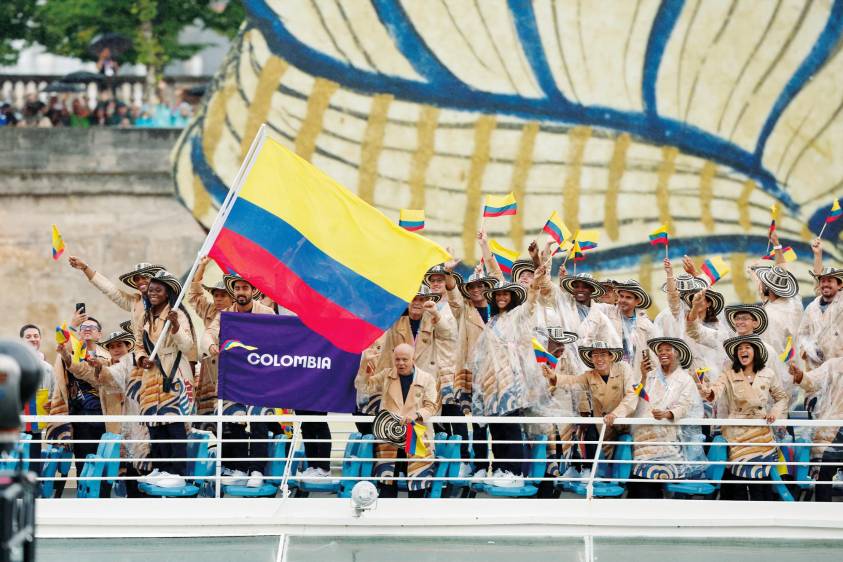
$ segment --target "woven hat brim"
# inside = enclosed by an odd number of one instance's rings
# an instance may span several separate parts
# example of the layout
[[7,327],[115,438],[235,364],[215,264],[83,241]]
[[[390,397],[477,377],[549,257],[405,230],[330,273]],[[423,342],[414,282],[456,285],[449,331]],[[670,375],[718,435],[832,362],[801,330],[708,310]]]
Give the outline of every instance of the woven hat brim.
[[789,271],[785,277],[788,281],[785,288],[775,286],[768,280],[768,276],[772,274],[772,267],[768,268],[762,268],[756,269],[756,274],[760,282],[769,290],[773,293],[782,298],[791,298],[795,296],[799,293],[799,289],[798,282],[792,274]]
[[549,340],[559,344],[568,344],[575,343],[579,339],[577,334],[570,332],[566,332],[560,337],[555,337],[549,334],[548,335]]
[[586,279],[573,276],[568,276],[563,278],[560,284],[564,290],[573,295],[574,294],[573,283],[578,281],[588,285],[588,286],[592,287],[593,291],[591,297],[592,299],[596,299],[606,294],[606,289],[598,282],[592,279]]
[[423,282],[429,286],[429,278],[434,275],[452,276],[455,280],[458,286],[463,282],[461,275],[455,271],[449,272],[442,272],[436,271],[434,272],[428,272],[425,274]]
[[516,282],[518,278],[522,272],[527,271],[535,272],[536,268],[532,261],[528,262],[527,261],[517,260],[513,265],[511,269],[511,279]]
[[497,292],[502,292],[507,291],[514,294],[513,301],[515,302],[515,306],[519,306],[526,300],[527,294],[525,290],[519,285],[510,283],[502,287],[496,287],[485,291],[484,295],[487,301],[491,303],[494,301],[494,294]]
[[749,313],[759,321],[759,326],[754,330],[754,334],[759,335],[763,334],[768,327],[769,321],[764,310],[758,307],[735,306],[733,307],[728,307],[726,311],[726,319],[727,323],[732,330],[735,331],[735,324],[734,317],[739,313]]
[[133,335],[127,332],[125,332],[118,335],[108,339],[101,341],[97,342],[99,346],[105,347],[110,344],[120,341],[123,341],[127,343],[134,344],[135,340]]
[[826,274],[822,274],[818,275],[811,271],[809,273],[814,279],[818,281],[823,278],[828,277],[834,278],[838,280],[843,285],[843,269],[839,269],[841,270],[836,270]]
[[648,309],[652,304],[652,299],[649,294],[640,287],[618,284],[615,288],[616,292],[624,291],[632,293],[636,295],[640,301],[637,308]]
[[752,339],[745,336],[740,336],[725,340],[723,344],[725,352],[731,361],[735,360],[737,347],[742,343],[748,343],[752,345],[764,364],[768,362],[769,356],[766,347],[761,340],[757,336],[753,336]]
[[154,265],[144,268],[143,268],[126,273],[119,276],[119,280],[126,285],[134,289],[138,289],[137,285],[132,280],[133,277],[137,275],[144,275],[152,277],[159,271],[166,270],[163,266]]
[[592,355],[594,351],[606,351],[613,355],[615,364],[623,359],[623,350],[618,348],[602,348],[580,347],[578,351],[580,358],[586,366],[593,370],[594,366]]
[[692,353],[689,346],[683,341],[681,339],[665,337],[649,339],[647,345],[653,353],[658,354],[657,349],[660,344],[666,343],[674,347],[678,355],[679,363],[681,367],[686,369],[690,367],[693,360]]
[[481,283],[485,286],[484,290],[484,296],[486,291],[492,289],[495,285],[497,281],[494,277],[482,277],[484,278],[468,281],[458,282],[458,291],[467,299],[471,298],[467,289],[467,285],[474,283]]
[[225,286],[225,290],[229,293],[230,296],[234,297],[234,283],[238,281],[244,281],[248,283],[252,286],[252,300],[260,297],[260,292],[252,283],[242,277],[230,275],[225,275],[223,281]]
[[[710,300],[713,306],[712,313],[716,316],[720,314],[725,307],[725,299],[721,293],[708,289],[706,292],[706,299]],[[693,306],[692,299],[700,290],[696,290],[680,294],[680,298],[689,308]]]

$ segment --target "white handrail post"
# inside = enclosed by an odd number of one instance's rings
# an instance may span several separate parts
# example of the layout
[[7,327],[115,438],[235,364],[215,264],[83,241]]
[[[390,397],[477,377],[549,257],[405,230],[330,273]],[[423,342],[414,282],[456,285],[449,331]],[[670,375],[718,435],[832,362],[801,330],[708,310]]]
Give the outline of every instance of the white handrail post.
[[[221,481],[223,444],[222,443],[223,425],[222,418],[219,417],[216,425],[217,433],[217,460],[215,470],[215,498],[221,498]],[[219,398],[217,401],[217,415],[222,416],[223,414],[223,401]]]
[[289,498],[289,492],[288,481],[291,471],[291,467],[294,454],[298,441],[300,427],[298,421],[293,421],[293,438],[291,441],[289,450],[287,456],[287,460],[285,464],[284,472],[281,485],[282,498]]
[[587,485],[587,494],[586,499],[589,500],[593,499],[593,494],[594,480],[598,467],[598,460],[600,456],[605,435],[606,425],[601,419],[601,428],[595,453],[591,471]]

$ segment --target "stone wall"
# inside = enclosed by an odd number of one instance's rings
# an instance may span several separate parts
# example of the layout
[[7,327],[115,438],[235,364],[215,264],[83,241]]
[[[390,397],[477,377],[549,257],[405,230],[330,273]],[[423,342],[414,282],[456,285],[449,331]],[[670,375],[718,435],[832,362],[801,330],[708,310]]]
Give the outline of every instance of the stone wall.
[[[44,334],[43,352],[52,357],[54,325],[70,318],[75,302],[86,302],[89,311],[102,322],[107,332],[129,317],[89,284],[82,273],[68,267],[67,256],[77,255],[115,281],[136,262],[147,261],[163,264],[179,276],[185,274],[204,238],[204,231],[175,197],[170,172],[169,153],[180,132],[176,130],[130,129],[0,129],[0,299],[0,337],[17,337],[19,326],[30,321],[42,327]],[[51,225],[55,223],[62,232],[67,250],[57,263],[51,259]]]

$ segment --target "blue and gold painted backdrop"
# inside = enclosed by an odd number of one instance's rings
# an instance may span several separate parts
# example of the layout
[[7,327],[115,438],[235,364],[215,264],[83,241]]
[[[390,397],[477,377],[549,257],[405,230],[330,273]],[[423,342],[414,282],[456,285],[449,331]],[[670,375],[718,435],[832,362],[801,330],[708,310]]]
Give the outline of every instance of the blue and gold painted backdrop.
[[[425,208],[428,217],[424,234],[453,249],[470,263],[476,260],[475,233],[479,225],[483,194],[514,192],[520,205],[517,216],[486,221],[490,236],[523,252],[555,208],[570,228],[600,228],[601,244],[580,267],[602,276],[639,278],[647,288],[661,286],[661,251],[647,245],[647,233],[663,223],[670,225],[672,256],[724,256],[733,270],[720,284],[730,301],[755,301],[755,292],[742,272],[766,250],[770,206],[776,201],[783,210],[778,232],[801,258],[793,267],[806,296],[811,295],[809,242],[819,230],[834,197],[843,195],[843,42],[843,0],[244,0],[249,15],[201,110],[174,150],[173,163],[179,197],[203,225],[209,226],[258,127],[266,121],[277,138],[396,220],[400,208]],[[824,234],[830,255],[838,262],[843,221],[836,222]]]

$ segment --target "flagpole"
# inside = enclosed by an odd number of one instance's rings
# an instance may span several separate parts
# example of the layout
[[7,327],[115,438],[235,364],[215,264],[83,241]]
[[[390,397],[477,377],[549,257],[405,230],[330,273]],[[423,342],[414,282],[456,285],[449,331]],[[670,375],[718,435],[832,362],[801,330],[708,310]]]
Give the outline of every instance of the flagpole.
[[[191,282],[202,258],[205,257],[215,241],[237,198],[247,175],[254,163],[254,157],[265,141],[267,126],[263,123],[257,133],[225,198],[219,209],[217,216],[197,254],[193,264],[182,286],[181,291],[172,307],[173,311],[178,309],[188,291]],[[154,360],[170,327],[169,318],[165,323],[161,332],[149,357],[150,362]]]
[[669,242],[665,244],[665,259],[669,259]]
[[828,223],[829,222],[824,222],[824,223],[818,236],[818,238],[822,238],[824,231]]

